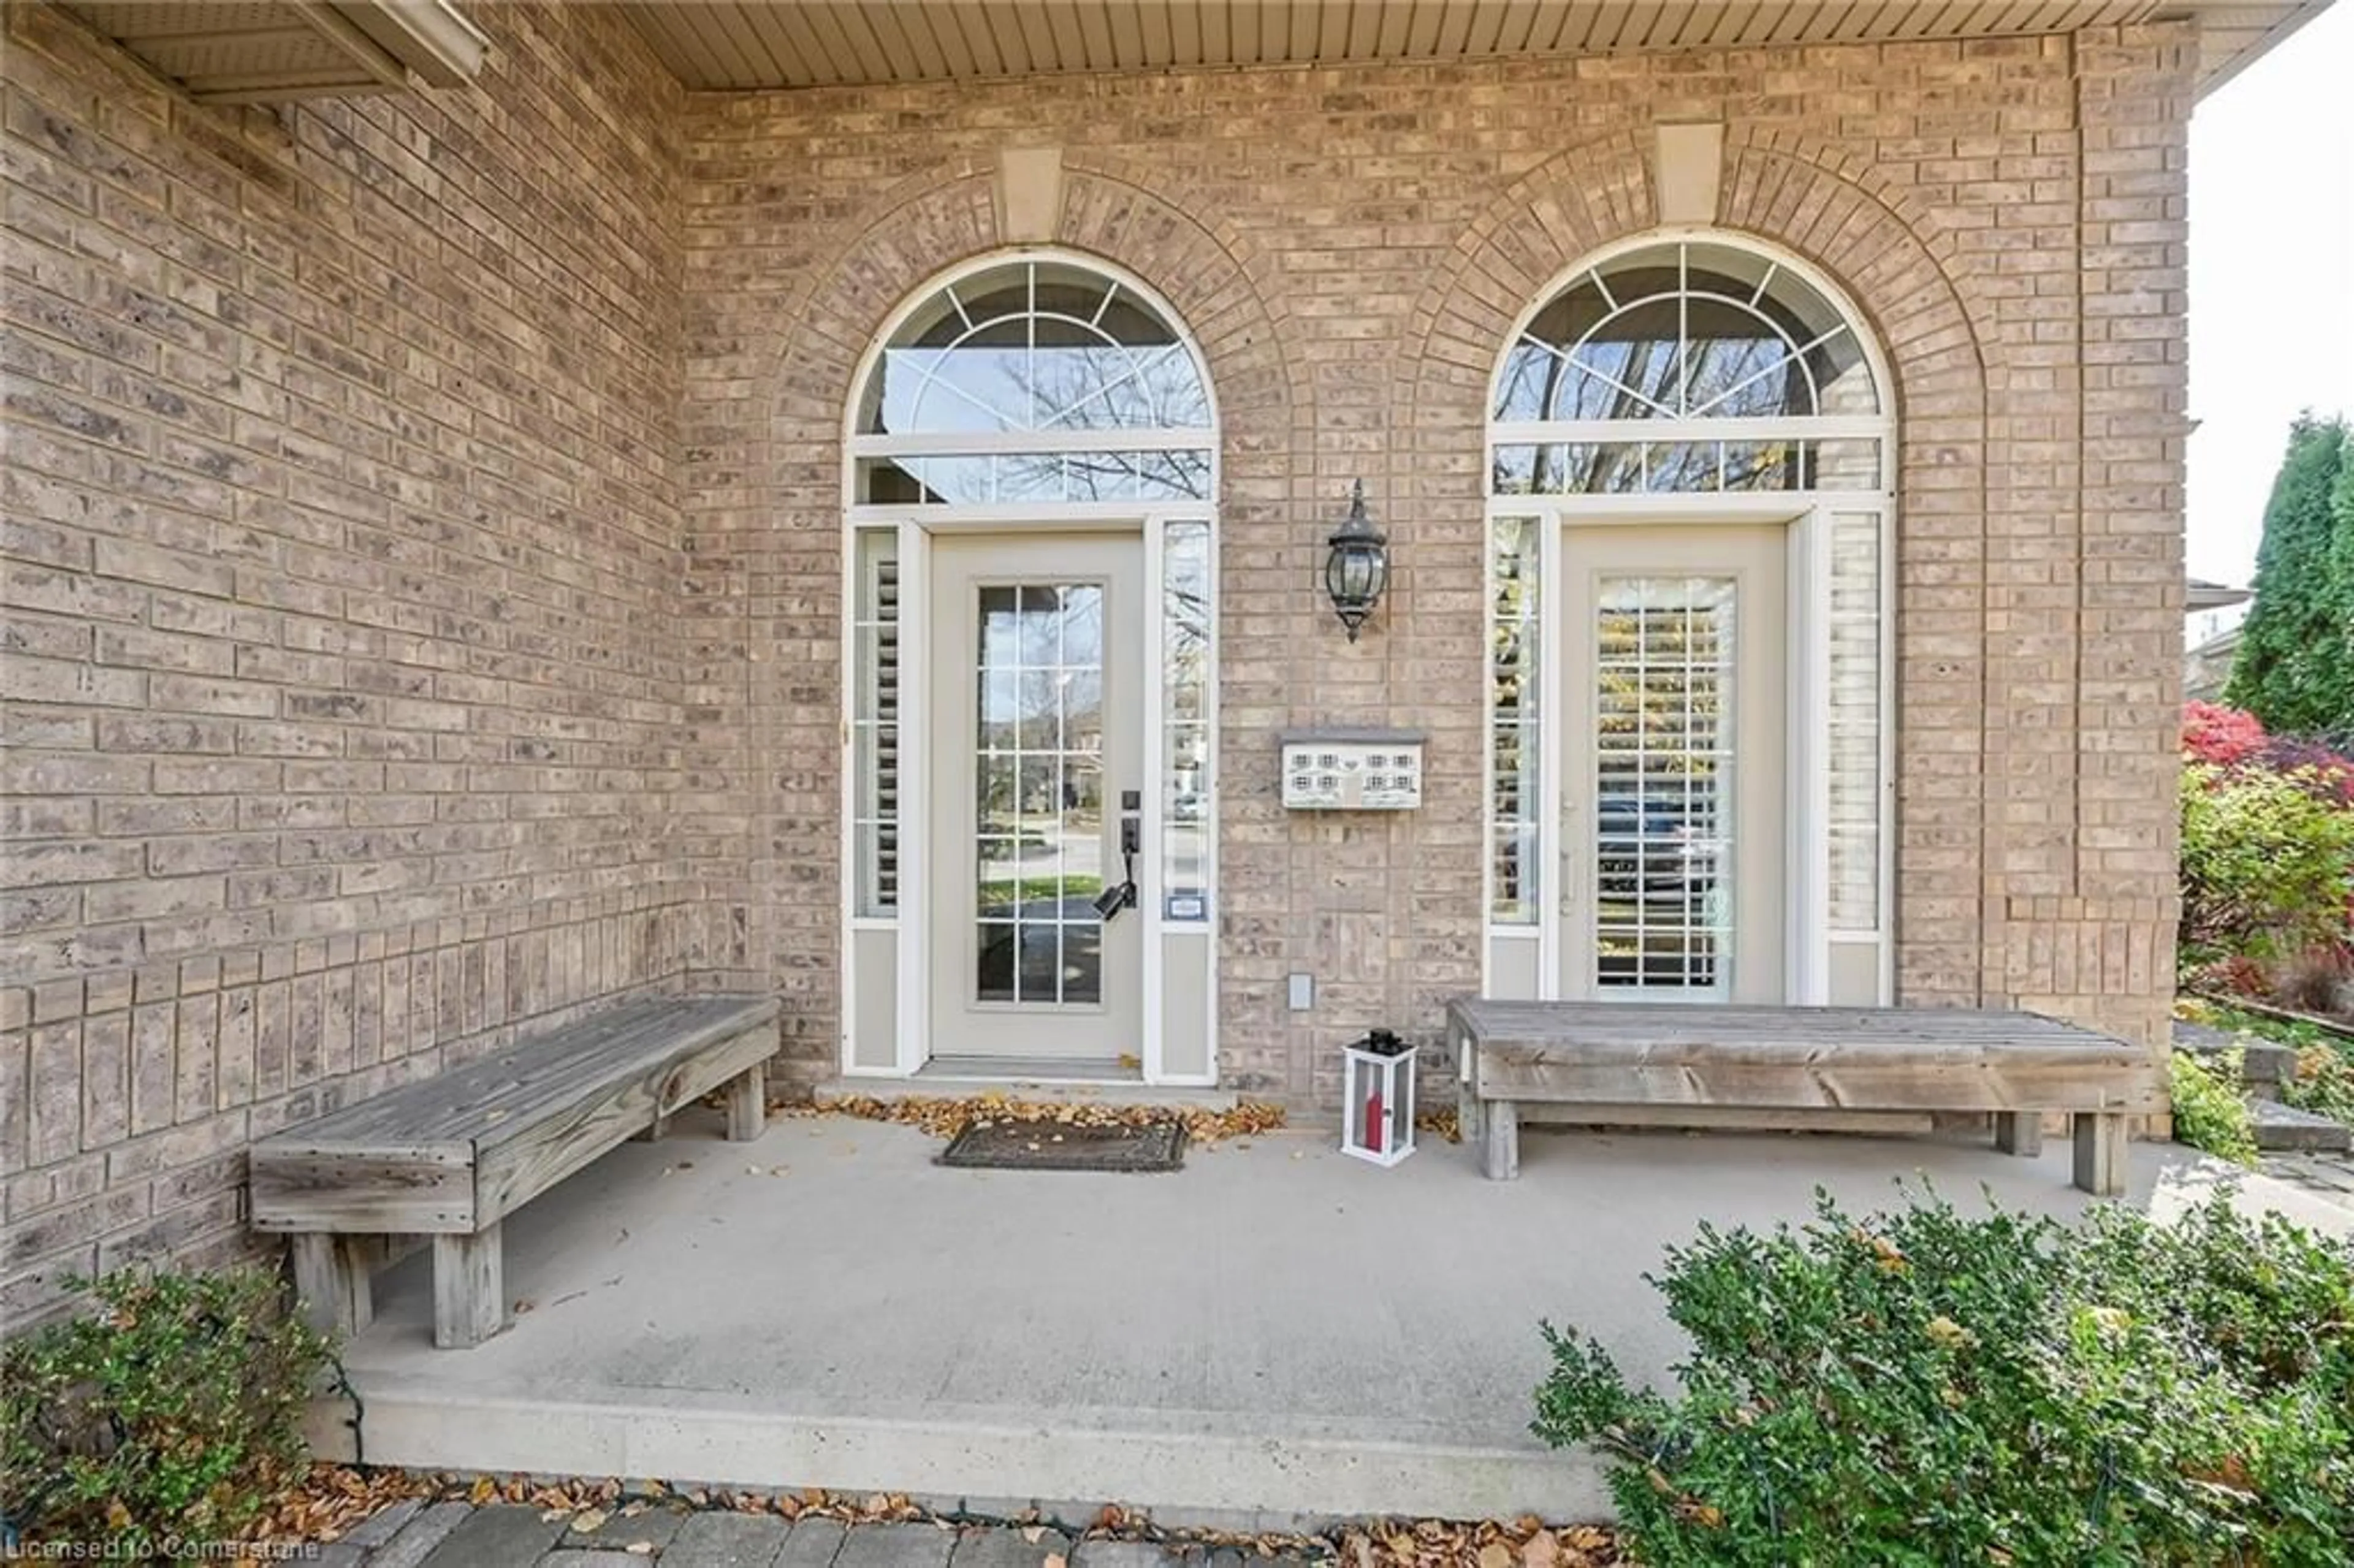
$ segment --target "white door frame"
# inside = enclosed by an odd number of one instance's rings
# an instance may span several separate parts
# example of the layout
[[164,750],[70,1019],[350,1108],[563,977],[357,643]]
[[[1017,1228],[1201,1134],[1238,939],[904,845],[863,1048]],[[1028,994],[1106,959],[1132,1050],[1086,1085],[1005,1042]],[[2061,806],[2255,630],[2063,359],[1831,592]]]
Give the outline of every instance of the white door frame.
[[[1182,315],[1149,283],[1102,258],[1053,245],[1023,244],[968,257],[935,273],[906,295],[870,338],[852,376],[840,431],[843,599],[841,602],[840,1011],[839,1069],[845,1077],[906,1078],[926,1065],[930,1037],[928,927],[932,887],[928,855],[901,853],[895,910],[885,916],[859,914],[856,868],[857,534],[869,527],[896,529],[899,567],[899,832],[911,846],[928,830],[931,619],[930,538],[949,533],[1139,532],[1143,539],[1147,610],[1137,635],[1148,683],[1139,914],[1145,917],[1140,1068],[1146,1084],[1208,1086],[1217,1083],[1217,859],[1220,736],[1217,588],[1220,542],[1214,498],[1223,493],[1222,422],[1205,356]],[[1094,275],[1146,304],[1183,346],[1199,377],[1209,421],[1200,428],[1125,427],[1116,429],[890,435],[862,432],[860,405],[889,346],[908,319],[956,285],[1012,262],[1057,262]],[[1023,451],[1055,450],[1204,450],[1210,457],[1204,500],[952,505],[870,503],[859,499],[859,459],[908,454]],[[1165,698],[1161,650],[1167,611],[1162,548],[1169,524],[1199,523],[1207,527],[1211,662],[1204,708],[1209,750],[1199,791],[1205,825],[1203,877],[1209,902],[1207,925],[1172,926],[1161,896]],[[1200,931],[1206,952],[1202,980],[1210,999],[1205,1075],[1173,1075],[1163,1068],[1166,931]],[[895,934],[894,1052],[889,1067],[855,1065],[857,1001],[855,954],[862,931]]]
[[[1558,999],[1566,930],[1557,886],[1565,785],[1561,736],[1551,732],[1564,714],[1567,627],[1564,623],[1569,527],[1653,528],[1737,524],[1783,526],[1787,529],[1786,715],[1785,800],[1787,804],[1784,988],[1788,1005],[1820,1005],[1829,992],[1829,796],[1827,758],[1830,634],[1829,516],[1836,512],[1870,512],[1881,519],[1881,952],[1880,1001],[1893,996],[1893,940],[1891,924],[1893,737],[1890,507],[1885,493],[1816,491],[1739,493],[1584,494],[1493,497],[1486,503],[1487,519],[1535,517],[1540,522],[1538,706],[1548,737],[1533,750],[1543,851],[1536,858],[1542,889],[1534,931],[1539,1000]],[[1526,939],[1531,928],[1488,926],[1494,893],[1483,891],[1482,992],[1491,992],[1494,944],[1499,938]],[[1484,819],[1493,829],[1494,762],[1492,747],[1483,747]],[[1494,603],[1494,583],[1489,582],[1485,601]]]
[[[895,529],[898,557],[899,651],[898,727],[900,853],[896,914],[864,916],[857,912],[855,774],[851,752],[857,699],[856,549],[845,548],[842,657],[843,745],[840,821],[843,880],[839,1070],[844,1077],[907,1078],[930,1060],[931,1022],[929,909],[935,891],[925,840],[929,832],[933,640],[930,544],[934,536],[981,534],[1135,533],[1141,549],[1146,610],[1128,644],[1129,654],[1143,661],[1146,703],[1140,780],[1144,852],[1139,856],[1139,914],[1144,921],[1140,1027],[1141,1075],[1146,1085],[1213,1087],[1218,1079],[1214,1013],[1206,1075],[1173,1075],[1163,1069],[1168,912],[1161,893],[1166,732],[1164,543],[1169,524],[1199,522],[1209,529],[1213,671],[1205,703],[1211,757],[1201,793],[1205,826],[1203,874],[1212,903],[1213,922],[1200,980],[1216,997],[1218,959],[1215,928],[1219,726],[1216,657],[1218,532],[1211,506],[1196,503],[1142,511],[1133,504],[1058,508],[1047,522],[1022,508],[933,506],[857,507],[850,530]],[[862,929],[896,932],[895,1058],[889,1068],[856,1065],[856,936]]]

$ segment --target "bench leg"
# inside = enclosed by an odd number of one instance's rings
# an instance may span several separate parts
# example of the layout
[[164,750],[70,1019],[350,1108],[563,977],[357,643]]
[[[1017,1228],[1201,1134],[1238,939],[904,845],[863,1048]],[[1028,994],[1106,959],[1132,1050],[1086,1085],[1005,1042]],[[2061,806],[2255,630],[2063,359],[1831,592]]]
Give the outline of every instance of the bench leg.
[[726,1138],[732,1141],[748,1141],[758,1139],[764,1129],[766,1081],[765,1063],[755,1065],[728,1085],[726,1103]]
[[1458,1136],[1461,1140],[1477,1143],[1483,1136],[1483,1106],[1468,1084],[1459,1084],[1458,1089]]
[[2113,1196],[2125,1191],[2126,1172],[2126,1118],[2122,1115],[2079,1113],[2073,1117],[2073,1181],[2075,1186],[2096,1196]]
[[669,1118],[667,1115],[657,1115],[647,1127],[632,1136],[631,1141],[647,1142],[658,1141],[666,1136]]
[[1518,1115],[1516,1103],[1507,1100],[1488,1101],[1483,1112],[1482,1171],[1489,1180],[1503,1181],[1515,1179],[1519,1173]]
[[355,1240],[323,1233],[295,1233],[289,1237],[296,1293],[304,1321],[346,1342],[366,1329],[372,1320],[372,1284],[367,1262]]
[[500,1331],[506,1324],[501,1224],[495,1223],[475,1234],[437,1234],[433,1237],[434,1336],[436,1347],[446,1349],[471,1348]]
[[1995,1112],[1994,1122],[1996,1148],[2002,1153],[2033,1159],[2041,1153],[2043,1141],[2042,1115],[2035,1111]]

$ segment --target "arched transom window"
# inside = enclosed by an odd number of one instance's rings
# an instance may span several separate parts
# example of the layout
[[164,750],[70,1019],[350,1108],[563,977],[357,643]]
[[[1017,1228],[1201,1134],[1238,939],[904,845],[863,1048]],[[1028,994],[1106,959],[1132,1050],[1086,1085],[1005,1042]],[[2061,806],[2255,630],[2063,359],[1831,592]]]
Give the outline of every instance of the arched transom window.
[[1884,408],[1862,340],[1845,311],[1788,263],[1723,242],[1691,240],[1645,244],[1587,265],[1532,313],[1506,353],[1496,379],[1491,413],[1490,492],[1496,495],[1785,490],[1878,490],[1881,481]]
[[1133,283],[1066,260],[1024,259],[992,264],[945,284],[906,313],[889,335],[861,393],[853,440],[859,503],[885,504],[1010,505],[1207,499],[1214,425],[1205,377],[1193,349],[1160,306]]

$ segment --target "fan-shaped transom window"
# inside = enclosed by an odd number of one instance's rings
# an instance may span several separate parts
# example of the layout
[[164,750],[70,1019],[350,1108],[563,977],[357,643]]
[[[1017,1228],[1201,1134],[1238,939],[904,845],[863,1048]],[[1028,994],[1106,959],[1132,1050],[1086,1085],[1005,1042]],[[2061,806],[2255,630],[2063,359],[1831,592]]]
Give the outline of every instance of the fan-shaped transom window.
[[862,394],[854,446],[859,463],[858,499],[867,503],[986,504],[1203,499],[1208,495],[1213,418],[1205,378],[1191,346],[1160,308],[1132,284],[1067,260],[1027,259],[994,265],[943,286],[904,318],[885,344]]
[[1825,292],[1785,262],[1731,244],[1695,240],[1655,243],[1586,266],[1534,313],[1507,351],[1494,385],[1491,489],[1495,494],[1880,488],[1882,399],[1859,329]]

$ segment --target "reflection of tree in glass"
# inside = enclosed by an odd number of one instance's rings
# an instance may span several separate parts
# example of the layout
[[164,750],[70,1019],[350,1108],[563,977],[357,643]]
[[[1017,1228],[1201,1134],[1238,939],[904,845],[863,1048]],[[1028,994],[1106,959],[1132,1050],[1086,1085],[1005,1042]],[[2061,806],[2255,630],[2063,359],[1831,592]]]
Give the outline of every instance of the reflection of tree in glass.
[[[1146,428],[1202,429],[1209,422],[1205,397],[1193,361],[1181,343],[1143,349],[1061,349],[1036,354],[1017,376],[1032,406],[1043,411],[1041,430],[1106,430]],[[1210,453],[1197,450],[1113,451],[1074,450],[1008,455],[1000,461],[999,493],[1008,499],[1032,494],[1076,502],[1207,497]]]
[[1102,745],[1102,589],[1095,585],[1032,585],[981,589],[982,630],[978,686],[979,807],[984,834],[1015,832],[1018,818],[1057,816],[1066,810],[1094,810],[1099,791],[1092,764]]

